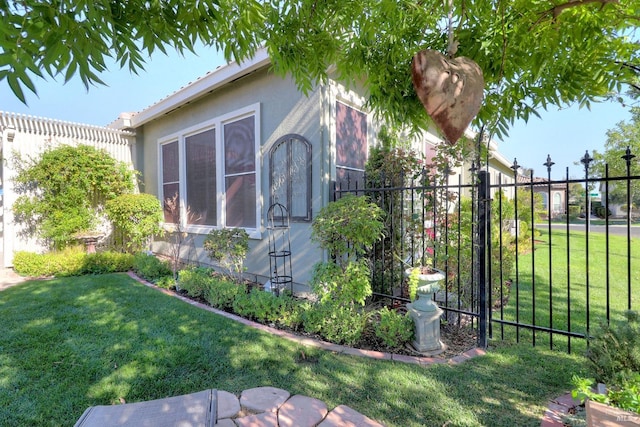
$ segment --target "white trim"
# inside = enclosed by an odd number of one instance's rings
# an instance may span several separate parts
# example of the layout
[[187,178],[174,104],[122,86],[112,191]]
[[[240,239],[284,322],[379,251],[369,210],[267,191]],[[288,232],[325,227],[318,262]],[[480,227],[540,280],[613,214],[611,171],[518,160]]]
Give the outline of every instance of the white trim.
[[[242,108],[162,137],[157,140],[158,178],[158,198],[164,201],[162,173],[162,145],[178,141],[179,153],[179,187],[181,203],[181,222],[186,218],[186,206],[184,202],[187,194],[186,183],[186,161],[185,144],[186,138],[192,135],[210,130],[215,130],[216,148],[216,177],[217,195],[225,194],[224,137],[224,125],[230,123],[250,117],[254,118],[254,160],[256,188],[256,227],[245,228],[250,238],[261,239],[261,222],[262,200],[261,173],[262,165],[260,161],[261,153],[260,149],[261,139],[260,103],[255,103]],[[200,234],[206,234],[214,229],[226,227],[226,210],[225,197],[216,197],[217,202],[218,226],[193,225],[183,224],[185,231],[189,233]]]
[[251,59],[241,63],[234,62],[221,67],[190,84],[182,88],[160,101],[140,112],[132,117],[130,123],[133,128],[139,127],[193,101],[206,95],[214,90],[219,88],[239,78],[270,64],[271,61],[265,48],[260,48]]

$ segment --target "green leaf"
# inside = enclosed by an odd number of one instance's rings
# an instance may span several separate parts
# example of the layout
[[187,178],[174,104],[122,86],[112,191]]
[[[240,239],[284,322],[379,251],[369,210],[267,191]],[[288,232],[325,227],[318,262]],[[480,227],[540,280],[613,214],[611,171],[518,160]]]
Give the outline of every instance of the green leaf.
[[10,88],[14,94],[22,103],[26,104],[26,99],[18,79],[22,76],[15,74],[9,74],[7,77],[8,85],[9,83]]

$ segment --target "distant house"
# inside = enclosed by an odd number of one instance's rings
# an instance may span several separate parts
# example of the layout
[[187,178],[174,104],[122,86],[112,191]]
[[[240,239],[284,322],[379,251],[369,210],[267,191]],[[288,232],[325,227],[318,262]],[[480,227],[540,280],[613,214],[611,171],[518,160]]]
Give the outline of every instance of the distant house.
[[[243,227],[250,236],[250,250],[245,265],[248,272],[264,282],[270,277],[268,208],[277,202],[285,206],[290,214],[290,237],[294,282],[304,284],[311,276],[313,265],[327,255],[311,239],[311,222],[320,209],[332,200],[332,189],[348,177],[352,180],[362,176],[369,148],[375,144],[380,123],[365,108],[364,90],[346,87],[336,80],[318,84],[306,94],[301,93],[292,78],[275,75],[270,69],[271,62],[265,50],[261,50],[251,59],[242,63],[232,63],[215,70],[138,113],[124,113],[103,132],[112,132],[127,141],[131,164],[141,172],[142,191],[156,195],[161,200],[178,199],[180,209],[179,222],[192,239],[181,255],[191,261],[206,264],[210,262],[202,248],[202,242],[211,229],[225,227]],[[442,141],[434,131],[414,140],[414,147],[427,154]],[[153,246],[154,251],[165,254],[169,249],[168,243],[158,239]],[[175,219],[167,209],[164,219],[169,223]],[[494,147],[492,159],[501,158]]]
[[531,178],[526,176],[518,175],[518,184],[523,185],[520,188],[527,190],[532,189],[533,192],[541,195],[543,207],[542,215],[546,217],[551,213],[551,219],[566,214],[567,198],[567,187],[565,183],[551,181],[551,185],[549,185],[549,180],[545,178],[535,177]]

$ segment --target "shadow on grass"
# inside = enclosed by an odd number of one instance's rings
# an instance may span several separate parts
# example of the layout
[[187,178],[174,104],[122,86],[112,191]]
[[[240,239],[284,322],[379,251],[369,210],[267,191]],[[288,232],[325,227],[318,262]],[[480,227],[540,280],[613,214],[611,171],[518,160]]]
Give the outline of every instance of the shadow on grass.
[[72,425],[88,406],[155,399],[214,388],[235,393],[258,386],[272,386],[323,400],[330,409],[343,403],[389,426],[539,426],[548,400],[567,391],[572,373],[580,371],[582,362],[579,357],[523,346],[500,345],[485,356],[457,365],[436,365],[427,367],[341,355],[302,346],[200,309],[147,287],[122,274],[25,282],[0,293],[0,321],[5,331],[0,338],[0,425]]

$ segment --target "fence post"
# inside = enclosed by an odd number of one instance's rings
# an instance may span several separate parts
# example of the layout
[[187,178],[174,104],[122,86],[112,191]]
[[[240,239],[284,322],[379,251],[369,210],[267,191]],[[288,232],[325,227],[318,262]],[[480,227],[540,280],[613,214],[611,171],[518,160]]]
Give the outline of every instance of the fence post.
[[479,266],[478,273],[479,311],[478,345],[482,348],[487,348],[488,304],[486,279],[487,255],[487,234],[488,224],[487,205],[489,198],[489,174],[485,171],[478,171],[478,243],[476,248],[478,253],[478,262]]

